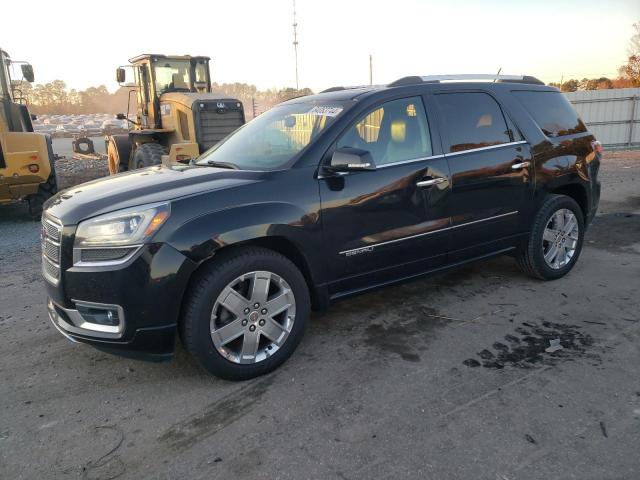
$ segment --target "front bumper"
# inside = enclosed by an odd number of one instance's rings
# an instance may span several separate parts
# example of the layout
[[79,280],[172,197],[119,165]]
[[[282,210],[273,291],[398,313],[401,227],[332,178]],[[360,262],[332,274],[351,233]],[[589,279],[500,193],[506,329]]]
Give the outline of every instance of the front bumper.
[[[89,344],[99,349],[125,356],[153,360],[162,360],[173,356],[179,314],[183,295],[191,274],[196,267],[195,263],[167,244],[150,244],[142,247],[132,260],[121,266],[98,266],[84,267],[72,266],[65,269],[64,259],[69,257],[63,253],[63,262],[59,282],[55,285],[44,278],[49,298],[47,304],[50,319],[56,328],[70,340]],[[95,318],[87,314],[87,309],[94,311],[112,311],[117,321],[113,324],[95,323]]]

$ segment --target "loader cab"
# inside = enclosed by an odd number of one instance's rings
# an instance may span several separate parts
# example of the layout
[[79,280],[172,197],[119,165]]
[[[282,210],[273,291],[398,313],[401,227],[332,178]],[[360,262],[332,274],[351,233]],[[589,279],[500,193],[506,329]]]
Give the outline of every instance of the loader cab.
[[8,125],[11,114],[11,109],[12,99],[10,87],[9,65],[10,61],[7,53],[0,49],[0,103],[1,101],[0,110],[0,131],[8,129]]
[[[163,94],[172,92],[193,93],[211,93],[211,81],[209,69],[210,58],[201,56],[194,57],[190,56],[141,55],[129,60],[133,69],[134,80],[137,92],[139,129],[162,128],[160,117],[160,99]],[[117,79],[120,84],[124,83],[125,73],[124,68],[118,68]]]
[[32,120],[19,89],[14,89],[11,77],[11,65],[20,64],[24,81],[33,82],[33,69],[31,65],[26,62],[12,62],[6,51],[0,50],[0,131],[19,132],[33,132]]

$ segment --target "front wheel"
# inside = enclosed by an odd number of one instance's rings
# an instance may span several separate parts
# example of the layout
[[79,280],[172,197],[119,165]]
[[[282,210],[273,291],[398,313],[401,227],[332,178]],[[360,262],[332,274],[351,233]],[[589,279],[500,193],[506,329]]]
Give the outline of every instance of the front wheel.
[[137,169],[162,164],[162,156],[167,154],[167,149],[163,146],[157,143],[150,142],[142,144],[136,148],[132,160],[133,165],[129,165],[129,170]]
[[537,278],[545,280],[551,280],[559,278],[567,274],[573,267],[577,261],[582,248],[584,236],[584,215],[579,205],[570,197],[563,195],[549,195],[535,216],[526,246],[518,254],[518,263],[525,272]]
[[187,349],[202,367],[219,377],[232,380],[245,380],[270,372],[283,363],[293,352],[301,340],[308,322],[310,311],[310,301],[308,287],[302,274],[292,262],[282,255],[267,249],[253,247],[237,251],[212,264],[199,274],[187,298],[181,325],[182,339]]

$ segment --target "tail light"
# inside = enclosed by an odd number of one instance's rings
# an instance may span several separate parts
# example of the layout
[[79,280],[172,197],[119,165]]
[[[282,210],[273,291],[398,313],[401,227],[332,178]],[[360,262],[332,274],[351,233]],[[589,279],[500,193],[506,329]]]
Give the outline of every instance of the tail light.
[[601,142],[597,141],[593,141],[592,143],[592,147],[595,152],[599,154],[603,152],[603,148]]

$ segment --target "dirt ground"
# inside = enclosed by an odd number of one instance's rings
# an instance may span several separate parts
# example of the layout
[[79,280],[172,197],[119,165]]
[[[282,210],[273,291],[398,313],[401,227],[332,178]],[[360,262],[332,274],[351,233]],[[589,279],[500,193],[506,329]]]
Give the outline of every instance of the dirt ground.
[[[216,479],[469,479],[514,480],[537,479],[636,479],[640,467],[640,153],[622,152],[607,155],[601,171],[603,190],[600,211],[588,233],[580,261],[569,276],[554,282],[537,282],[520,273],[511,259],[502,258],[340,302],[324,315],[314,315],[308,333],[292,359],[271,375],[243,383],[224,382],[201,372],[181,349],[173,362],[156,364],[117,358],[66,340],[48,323],[39,266],[38,223],[27,221],[22,206],[0,208],[0,479]],[[563,349],[554,353],[544,352],[552,338],[560,338]]]

